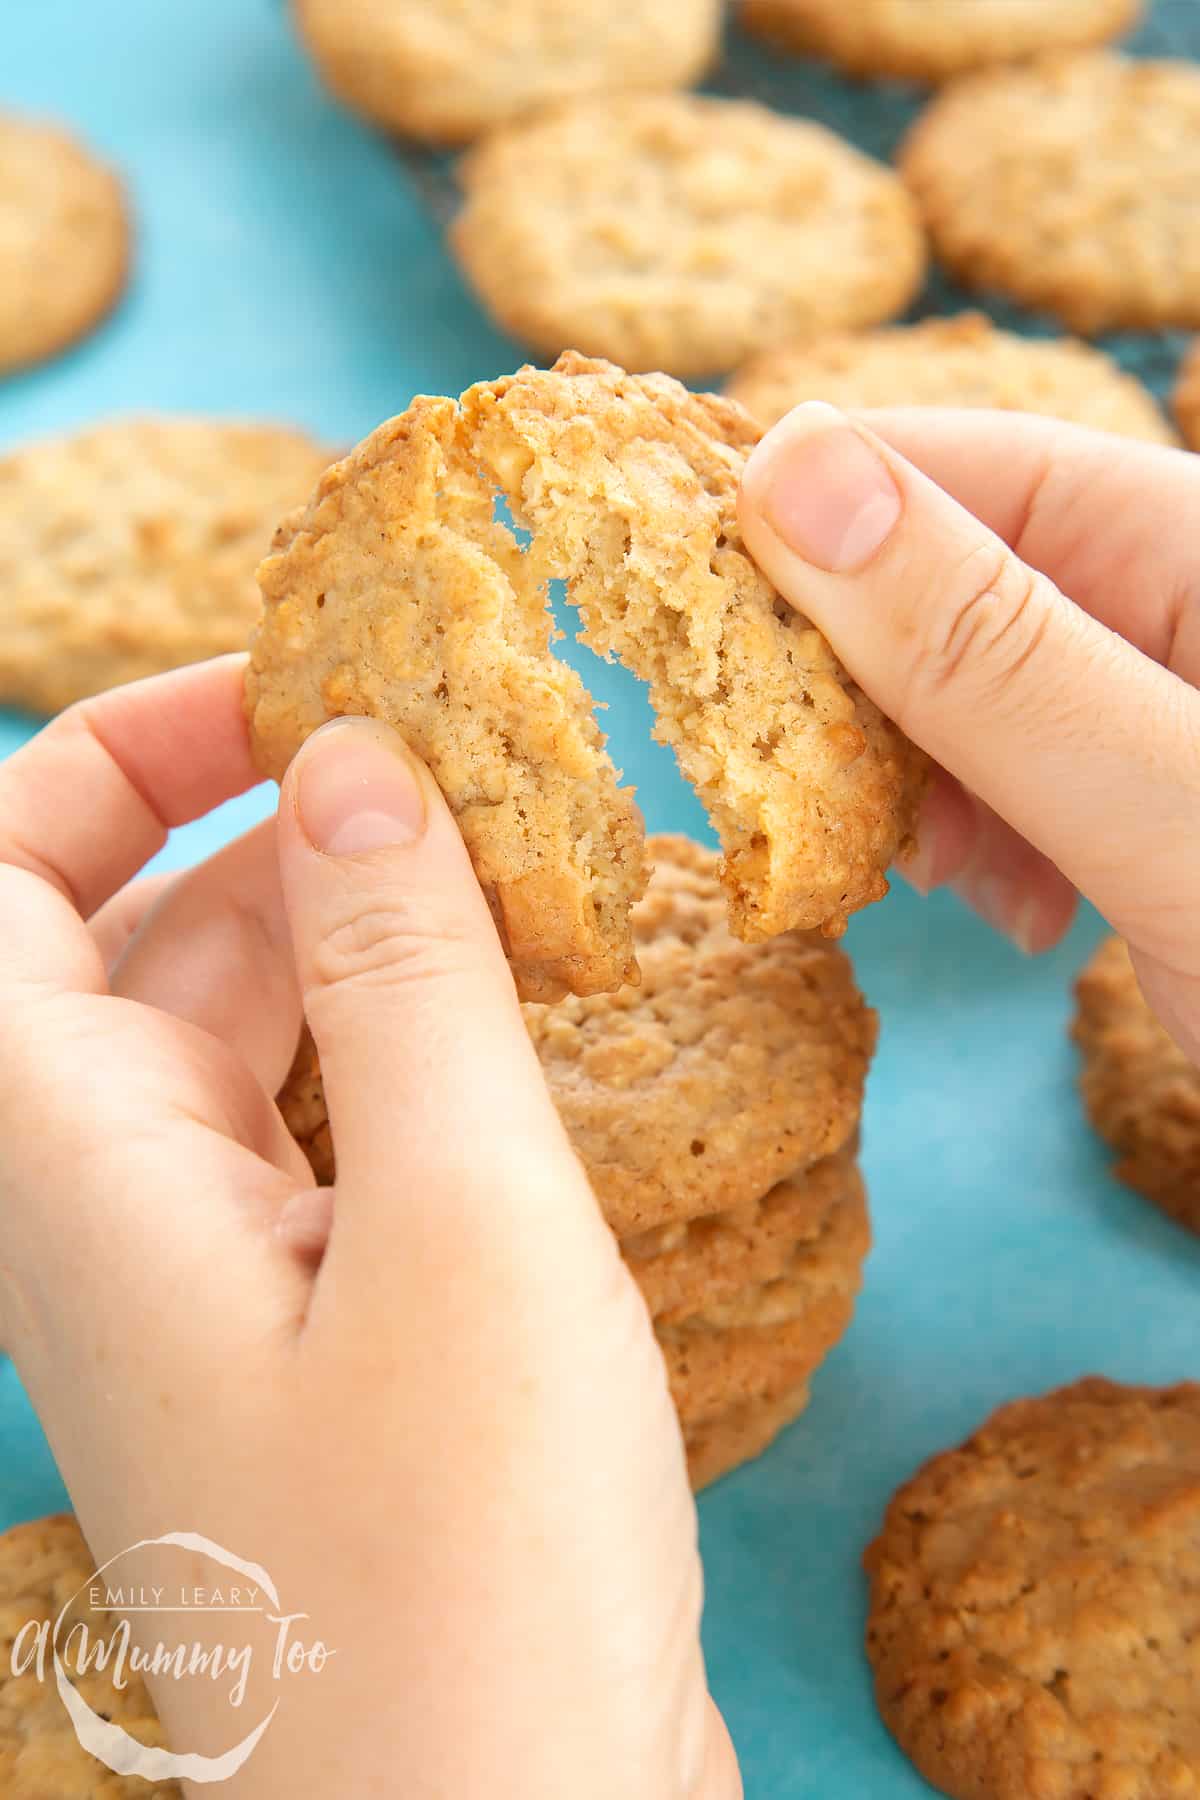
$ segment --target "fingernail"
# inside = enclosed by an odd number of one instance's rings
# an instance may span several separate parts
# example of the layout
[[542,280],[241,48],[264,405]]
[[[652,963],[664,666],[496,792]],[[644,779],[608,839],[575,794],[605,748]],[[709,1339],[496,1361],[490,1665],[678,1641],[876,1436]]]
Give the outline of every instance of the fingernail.
[[299,824],[314,849],[339,858],[410,843],[422,835],[426,821],[425,803],[417,769],[401,739],[391,729],[374,720],[346,718],[325,725],[306,742],[297,759],[295,802]]
[[969,896],[970,905],[984,921],[1007,938],[1026,955],[1034,954],[1039,915],[1036,897],[1028,895],[1008,881],[992,876],[980,878],[972,887]]
[[908,885],[923,896],[929,896],[935,885],[937,848],[932,830],[926,830],[919,835],[912,850],[899,861],[897,868]]
[[883,545],[901,515],[902,499],[890,472],[875,450],[836,409],[821,402],[809,402],[797,409],[753,452],[746,476],[745,489],[773,531],[798,556],[828,573],[846,573],[862,567]]

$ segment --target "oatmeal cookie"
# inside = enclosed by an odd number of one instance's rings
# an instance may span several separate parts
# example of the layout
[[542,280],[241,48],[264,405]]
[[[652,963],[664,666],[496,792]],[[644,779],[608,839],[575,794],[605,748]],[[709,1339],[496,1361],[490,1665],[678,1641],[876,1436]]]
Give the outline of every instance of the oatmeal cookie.
[[1195,229],[1196,194],[1200,189],[1200,67],[1186,62],[1132,60],[1100,51],[1046,58],[1034,63],[962,77],[942,91],[918,121],[904,146],[900,167],[924,214],[937,253],[958,277],[972,286],[999,290],[1049,311],[1086,336],[1113,329],[1200,325],[1200,236]]
[[303,434],[280,427],[167,417],[109,422],[71,436],[35,443],[0,457],[0,702],[48,713],[112,686],[243,647],[261,607],[254,573],[282,513],[301,499],[328,460],[327,453]]
[[578,103],[491,136],[460,166],[465,202],[452,230],[452,244],[474,288],[503,328],[549,360],[571,346],[636,369],[703,377],[729,370],[762,345],[804,332],[872,324],[900,313],[922,284],[925,244],[912,201],[895,174],[814,122],[779,115],[752,103],[682,95],[630,96]]
[[801,340],[763,351],[740,369],[725,389],[766,429],[803,400],[818,399],[849,410],[912,405],[995,408],[1046,415],[1133,438],[1167,444],[1178,441],[1150,392],[1102,352],[1074,339],[1036,339],[997,329],[982,313],[967,313],[951,318],[929,318],[917,324]]
[[[9,1800],[181,1800],[181,1790],[174,1781],[153,1782],[114,1774],[79,1745],[70,1717],[58,1695],[50,1657],[46,1658],[47,1679],[39,1680],[35,1663],[18,1676],[12,1670],[12,1649],[17,1636],[30,1621],[53,1623],[70,1601],[65,1630],[83,1623],[93,1639],[105,1624],[90,1608],[85,1585],[96,1567],[74,1517],[64,1514],[20,1525],[0,1535],[0,1792]],[[164,1739],[151,1701],[140,1676],[126,1672],[122,1688],[115,1685],[112,1672],[94,1668],[79,1676],[69,1660],[64,1666],[92,1710],[103,1714],[142,1744],[161,1746]]]
[[616,7],[599,0],[412,0],[292,0],[298,27],[327,85],[347,106],[389,131],[443,143],[462,143],[552,102],[602,91],[686,86],[701,75],[717,52],[721,13],[720,0],[623,0]]
[[130,257],[131,223],[119,177],[60,127],[0,111],[0,375],[56,355],[88,333],[111,310],[125,288]]
[[937,83],[966,70],[1028,58],[1047,51],[1082,49],[1109,42],[1133,27],[1143,11],[1143,0],[856,0],[849,6],[842,0],[742,0],[741,17],[747,29],[799,52],[827,57],[847,72],[859,76],[887,76]]
[[1138,1389],[1091,1377],[1054,1393],[1005,1405],[963,1446],[935,1457],[891,1501],[880,1535],[865,1554],[871,1590],[867,1645],[883,1720],[925,1778],[956,1800],[1183,1800],[1200,1792],[1200,1384]]
[[[737,481],[758,432],[734,404],[568,354],[550,371],[531,370],[471,389],[459,401],[420,399],[325,475],[310,505],[287,521],[259,575],[267,610],[253,644],[246,705],[261,768],[277,777],[310,731],[337,714],[362,713],[393,723],[430,766],[458,820],[526,999],[605,991],[634,976],[627,911],[641,889],[640,821],[605,753],[582,682],[551,654],[546,583],[563,577],[582,618],[582,641],[647,680],[657,725],[712,817],[725,849],[723,873],[734,931],[748,940],[799,927],[839,934],[849,912],[887,893],[884,870],[910,841],[925,768],[922,758],[851,682],[823,638],[802,616],[785,607],[742,548],[736,513]],[[533,538],[526,552],[494,514],[497,492]]]
[[1088,1114],[1098,1134],[1118,1153],[1117,1177],[1194,1231],[1200,1232],[1200,1072],[1161,1025],[1144,1000],[1125,943],[1114,936],[1103,942],[1079,977],[1073,1035],[1083,1055],[1081,1089]]

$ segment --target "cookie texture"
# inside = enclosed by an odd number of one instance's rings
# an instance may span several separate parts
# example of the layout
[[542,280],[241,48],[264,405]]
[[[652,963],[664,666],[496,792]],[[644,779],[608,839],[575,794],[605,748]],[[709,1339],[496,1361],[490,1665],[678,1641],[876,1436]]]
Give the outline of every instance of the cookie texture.
[[503,328],[550,360],[569,345],[633,368],[697,377],[730,369],[761,345],[803,332],[871,324],[901,312],[920,286],[926,255],[913,203],[894,174],[813,122],[778,115],[751,103],[678,95],[606,97],[573,105],[491,136],[460,165],[465,202],[452,230],[452,245],[478,294]]
[[783,1275],[799,1245],[816,1240],[834,1206],[857,1190],[859,1179],[853,1163],[854,1145],[776,1184],[761,1199],[730,1210],[659,1228],[621,1240],[622,1253],[654,1319],[670,1324],[728,1299],[750,1285],[759,1285]]
[[904,1751],[933,1785],[959,1800],[1186,1800],[1200,1792],[1200,1384],[1138,1389],[1091,1377],[1057,1392],[1004,1406],[962,1447],[935,1457],[892,1499],[880,1535],[865,1554],[871,1592],[867,1642],[881,1715]]
[[[527,1005],[523,1014],[556,1104],[612,1229],[622,1238],[711,1214],[753,1208],[753,1218],[735,1223],[714,1256],[718,1265],[740,1235],[748,1254],[773,1235],[775,1208],[804,1230],[805,1201],[790,1193],[762,1200],[783,1179],[849,1145],[857,1128],[877,1022],[857,991],[848,959],[818,936],[787,934],[751,946],[732,939],[726,924],[715,855],[681,837],[650,838],[652,871],[648,892],[632,914],[643,983],[611,994],[569,998],[555,1006]],[[279,1102],[285,1121],[308,1155],[318,1180],[333,1178],[333,1153],[315,1049],[306,1034]],[[677,1277],[662,1269],[655,1301],[665,1311],[678,1303]],[[844,1164],[817,1177],[825,1185],[850,1179]],[[641,1240],[639,1251],[665,1249],[671,1240]],[[812,1207],[824,1206],[828,1188],[813,1186]]]
[[871,1239],[867,1201],[862,1182],[856,1177],[845,1197],[831,1208],[816,1235],[796,1246],[782,1274],[766,1282],[751,1285],[678,1321],[656,1323],[656,1334],[665,1359],[672,1395],[685,1430],[728,1412],[729,1408],[773,1399],[807,1381],[849,1327]]
[[730,1471],[762,1454],[782,1431],[806,1409],[810,1398],[808,1385],[802,1384],[769,1400],[748,1402],[734,1407],[722,1414],[684,1430],[684,1440],[690,1481],[694,1490],[700,1490]]
[[1173,409],[1185,443],[1191,449],[1200,451],[1200,340],[1196,340],[1181,364],[1173,397]]
[[1170,445],[1178,440],[1150,392],[1102,352],[1074,339],[1035,339],[997,329],[982,313],[967,314],[867,332],[833,334],[765,350],[740,369],[725,389],[766,429],[803,400],[820,399],[845,409],[919,405],[997,408],[1045,415],[1134,438]]
[[1084,49],[1110,41],[1134,26],[1143,9],[1142,0],[855,0],[852,6],[837,0],[743,0],[741,16],[746,28],[801,53],[825,56],[849,73],[862,76],[891,76],[935,83],[966,70],[1028,58],[1048,51]]
[[1072,1032],[1082,1054],[1081,1090],[1087,1112],[1097,1132],[1117,1153],[1116,1175],[1192,1231],[1200,1232],[1200,1072],[1159,1022],[1143,998],[1126,945],[1115,936],[1103,942],[1076,982],[1077,1010]]
[[123,189],[118,176],[68,133],[56,126],[0,111],[0,374],[34,364],[63,350],[89,332],[113,307],[125,287],[130,255],[131,228]]
[[[182,1800],[181,1788],[174,1781],[154,1782],[116,1775],[80,1747],[69,1716],[56,1690],[51,1659],[46,1657],[47,1680],[38,1680],[35,1664],[20,1675],[12,1673],[13,1642],[29,1621],[53,1623],[70,1601],[63,1632],[78,1624],[86,1625],[92,1642],[112,1623],[91,1611],[85,1587],[96,1566],[72,1515],[59,1515],[13,1528],[0,1536],[0,1790],[7,1800],[158,1800]],[[94,1712],[102,1713],[142,1744],[161,1746],[164,1738],[151,1701],[140,1677],[125,1670],[123,1687],[115,1686],[112,1669],[78,1674],[73,1655],[64,1664],[70,1678]]]
[[[581,682],[551,655],[546,583],[564,577],[587,643],[647,681],[659,739],[670,744],[720,834],[732,928],[747,940],[798,927],[839,934],[850,912],[887,892],[884,870],[910,841],[925,768],[922,758],[849,680],[818,631],[781,601],[742,548],[736,513],[737,482],[758,432],[740,408],[660,376],[632,377],[609,365],[567,353],[551,371],[530,370],[470,389],[459,402],[420,399],[325,475],[310,506],[287,522],[259,575],[267,610],[252,647],[246,704],[262,769],[277,776],[308,733],[335,714],[365,713],[393,723],[430,765],[457,817],[527,999],[607,990],[633,974],[626,914],[641,887],[640,821],[608,761]],[[493,513],[497,491],[533,538],[526,552]]]
[[0,458],[0,701],[48,713],[111,686],[242,647],[261,608],[254,573],[282,513],[293,509],[325,465],[328,454],[303,434],[283,428],[185,418],[149,418],[107,423],[75,435],[33,444]]
[[1195,230],[1195,197],[1200,188],[1200,68],[1185,62],[1131,60],[1104,52],[1082,53],[963,77],[946,88],[918,120],[902,150],[901,171],[916,196],[938,255],[961,280],[976,287],[997,289],[1052,312],[1085,336],[1118,328],[1200,325],[1200,239]]
[[442,143],[462,143],[552,102],[603,91],[686,86],[702,74],[716,54],[720,24],[720,0],[625,0],[614,8],[595,0],[494,0],[292,0],[297,26],[329,88],[348,106],[388,130]]

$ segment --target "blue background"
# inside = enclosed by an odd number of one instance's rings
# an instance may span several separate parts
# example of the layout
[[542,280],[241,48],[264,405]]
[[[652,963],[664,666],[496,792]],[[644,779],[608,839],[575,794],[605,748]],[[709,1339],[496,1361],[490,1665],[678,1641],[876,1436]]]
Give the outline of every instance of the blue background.
[[[705,1635],[713,1686],[734,1732],[751,1800],[927,1794],[877,1722],[860,1647],[864,1596],[857,1562],[892,1489],[926,1455],[963,1436],[998,1402],[1094,1371],[1150,1383],[1196,1375],[1200,1245],[1115,1184],[1080,1115],[1066,1030],[1070,980],[1101,927],[1088,915],[1058,953],[1029,963],[945,898],[922,901],[903,889],[853,923],[848,943],[884,1028],[867,1104],[865,1156],[878,1236],[854,1329],[817,1378],[810,1412],[766,1457],[703,1497],[701,1516],[709,1595]],[[522,359],[470,300],[441,244],[439,219],[452,201],[443,163],[407,159],[326,101],[292,41],[281,0],[43,0],[6,9],[0,102],[71,121],[125,171],[139,222],[131,295],[98,335],[61,361],[0,387],[0,444],[133,408],[182,409],[299,421],[335,444],[352,442],[419,391],[453,393]],[[781,62],[735,40],[718,82],[824,118],[885,155],[914,109],[907,91],[853,88],[813,65]],[[637,785],[650,827],[705,831],[699,808],[648,735],[648,714],[635,683],[577,653],[608,713],[616,758]],[[67,1499],[12,1367],[0,1359],[0,1527],[54,1509]],[[179,865],[208,851],[270,804],[260,791],[174,838],[164,860]],[[1114,346],[1161,387],[1177,356],[1177,341],[1157,337]],[[1197,24],[1193,0],[1160,0],[1143,48]],[[0,712],[0,754],[24,741],[34,722]],[[924,303],[943,310],[960,300],[939,280]]]

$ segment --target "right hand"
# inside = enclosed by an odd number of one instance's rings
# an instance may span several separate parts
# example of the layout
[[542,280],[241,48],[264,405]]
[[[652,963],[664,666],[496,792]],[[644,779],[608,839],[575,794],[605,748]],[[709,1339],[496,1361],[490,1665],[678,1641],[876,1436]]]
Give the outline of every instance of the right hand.
[[1129,943],[1147,999],[1190,1056],[1200,1058],[1200,458],[1040,418],[1004,413],[906,409],[852,417],[808,402],[768,432],[749,460],[739,510],[747,548],[784,597],[822,629],[856,681],[938,764],[923,811],[916,859],[901,870],[923,891],[950,882],[982,915],[1032,953],[1061,938],[1083,893]]

